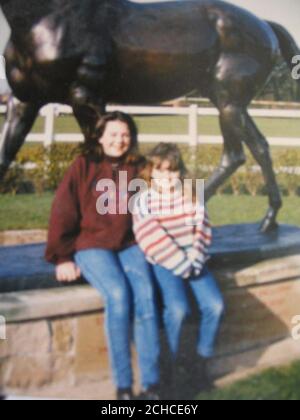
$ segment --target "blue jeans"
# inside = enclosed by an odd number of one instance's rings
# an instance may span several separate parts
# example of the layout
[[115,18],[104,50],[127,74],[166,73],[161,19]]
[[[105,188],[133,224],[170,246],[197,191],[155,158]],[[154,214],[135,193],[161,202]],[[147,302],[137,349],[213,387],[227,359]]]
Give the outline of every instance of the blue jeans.
[[77,252],[75,256],[75,262],[80,268],[83,275],[90,284],[97,289],[104,299],[106,306],[106,331],[115,386],[119,389],[131,388],[133,384],[133,376],[131,358],[132,318],[134,316],[134,333],[140,368],[142,385],[145,390],[159,382],[159,358],[160,354],[159,335],[153,284],[153,276],[150,268],[138,246],[133,246],[123,251],[116,252],[100,249],[90,249]]
[[197,352],[199,355],[205,358],[213,357],[215,340],[219,329],[220,323],[224,310],[224,302],[220,291],[212,274],[205,267],[200,277],[189,281],[186,281],[181,278],[177,277],[170,271],[160,266],[156,265],[154,270],[162,297],[164,306],[164,324],[170,349],[175,358],[178,353],[181,333],[184,320],[190,315],[190,306],[188,301],[187,286],[191,287],[192,291],[202,315],[201,319]]

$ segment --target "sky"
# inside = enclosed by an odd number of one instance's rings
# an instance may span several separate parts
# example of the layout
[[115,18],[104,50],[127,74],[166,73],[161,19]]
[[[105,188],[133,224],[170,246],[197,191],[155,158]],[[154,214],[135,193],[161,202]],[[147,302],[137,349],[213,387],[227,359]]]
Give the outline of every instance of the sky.
[[[243,7],[256,14],[256,15],[265,19],[272,20],[282,24],[291,32],[297,41],[300,46],[300,27],[299,23],[300,17],[300,0],[226,0],[229,2],[239,6]],[[147,0],[134,0],[138,3],[143,3],[154,2],[154,0],[149,1]],[[155,0],[156,2],[163,1],[173,1],[171,0]],[[178,0],[183,2],[187,0]]]
[[[276,21],[283,24],[293,35],[300,46],[300,27],[299,23],[300,15],[300,0],[227,0],[232,3],[244,7],[259,16],[263,18]],[[9,35],[9,29],[4,19],[1,10],[0,12],[0,54],[2,53],[8,37]],[[152,0],[150,1],[146,0],[136,0],[134,1],[140,3],[155,2]],[[167,0],[155,0],[158,1],[169,1]],[[184,2],[185,0],[177,0]]]

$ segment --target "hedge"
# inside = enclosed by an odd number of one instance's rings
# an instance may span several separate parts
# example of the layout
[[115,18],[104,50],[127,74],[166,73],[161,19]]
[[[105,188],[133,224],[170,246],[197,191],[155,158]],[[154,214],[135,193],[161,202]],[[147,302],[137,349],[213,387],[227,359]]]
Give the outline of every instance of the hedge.
[[[26,144],[20,152],[15,163],[8,172],[4,180],[0,184],[0,193],[14,194],[28,192],[42,193],[46,191],[54,191],[59,184],[66,170],[74,159],[79,153],[79,144],[68,144],[58,143],[46,149],[41,145]],[[300,161],[300,149],[273,148],[272,155],[275,169],[281,190],[284,195],[300,196],[300,171],[298,166]],[[219,193],[225,193],[237,195],[242,194],[248,194],[253,196],[266,194],[266,188],[261,171],[254,159],[247,152],[247,163],[242,167],[219,189]],[[218,165],[220,161],[222,150],[221,146],[200,145],[194,153],[189,146],[180,146],[187,166],[194,177],[207,180]],[[141,152],[146,155],[153,145],[147,144],[141,146]]]

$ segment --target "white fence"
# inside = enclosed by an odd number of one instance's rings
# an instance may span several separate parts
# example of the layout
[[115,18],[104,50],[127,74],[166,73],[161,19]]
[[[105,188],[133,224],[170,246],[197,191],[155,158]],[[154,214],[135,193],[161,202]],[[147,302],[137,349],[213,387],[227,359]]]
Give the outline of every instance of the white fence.
[[[118,107],[112,106],[106,108],[110,111],[118,109],[134,116],[186,116],[188,120],[188,131],[185,135],[147,134],[141,134],[138,139],[142,142],[150,142],[152,143],[164,141],[169,141],[177,143],[185,143],[195,147],[199,144],[221,144],[223,140],[221,136],[213,135],[201,135],[199,131],[198,116],[218,116],[218,110],[213,108],[198,107],[197,105],[192,105],[188,107],[151,107],[129,106],[122,106]],[[68,106],[50,104],[41,109],[40,114],[45,120],[43,133],[30,133],[26,140],[32,142],[41,142],[48,146],[55,142],[79,142],[83,141],[83,135],[79,133],[73,133],[63,134],[55,132],[55,119],[63,115],[72,115],[72,109]],[[300,110],[283,110],[261,109],[251,109],[250,113],[252,117],[262,117],[274,119],[276,118],[295,119],[300,119]],[[268,137],[269,144],[273,146],[296,147],[300,147],[300,138],[288,137]],[[0,106],[0,114],[6,113],[6,106]]]

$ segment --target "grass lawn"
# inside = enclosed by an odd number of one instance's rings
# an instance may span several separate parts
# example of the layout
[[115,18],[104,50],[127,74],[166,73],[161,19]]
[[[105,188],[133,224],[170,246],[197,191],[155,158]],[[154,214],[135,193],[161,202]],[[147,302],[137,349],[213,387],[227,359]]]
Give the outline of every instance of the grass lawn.
[[[253,197],[245,195],[240,196],[226,195],[221,195],[213,197],[208,206],[212,223],[216,225],[221,225],[235,223],[240,223],[255,222],[262,219],[264,216],[268,206],[268,201],[267,197],[257,196],[259,197]],[[280,223],[294,224],[300,226],[300,197],[283,197],[284,205],[279,215],[278,219]]]
[[[141,134],[186,134],[188,130],[188,119],[184,116],[138,116],[135,118]],[[300,120],[296,119],[276,118],[257,118],[256,121],[259,127],[266,136],[275,137],[299,137],[300,127]],[[203,135],[220,135],[219,123],[217,117],[206,116],[204,117],[199,117],[198,123],[199,129],[199,133]],[[79,128],[73,116],[63,116],[55,120],[55,131],[61,133],[75,133],[79,132]],[[44,119],[39,117],[36,122],[32,131],[35,133],[39,133],[43,131]],[[0,127],[2,126],[3,120],[3,116],[0,116]]]
[[6,230],[23,229],[32,229],[47,228],[47,227],[53,194],[49,193],[40,195],[34,194],[27,194],[14,196],[10,195],[0,195],[0,231]]
[[300,400],[300,362],[296,362],[288,367],[277,369],[270,369],[259,375],[253,376],[245,380],[237,382],[230,386],[208,393],[199,394],[198,400],[282,400]]
[[[9,195],[0,195],[0,230],[27,229],[47,228],[51,204],[53,197],[53,193],[46,193],[41,195],[31,194],[13,196]],[[213,198],[209,204],[209,210],[213,224],[218,225],[237,223],[254,222],[260,220],[264,215],[267,208],[267,197],[262,197],[222,195]],[[300,197],[284,197],[284,207],[281,212],[279,218],[280,222],[298,225],[300,226]]]

